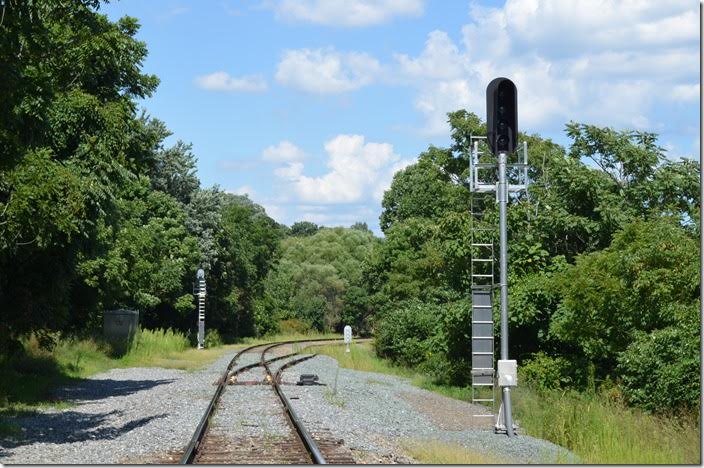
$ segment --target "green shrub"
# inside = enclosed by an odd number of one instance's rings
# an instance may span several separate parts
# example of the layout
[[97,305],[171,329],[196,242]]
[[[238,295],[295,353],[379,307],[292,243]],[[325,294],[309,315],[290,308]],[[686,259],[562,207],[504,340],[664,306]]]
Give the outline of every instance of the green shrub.
[[204,347],[209,348],[221,346],[224,344],[223,340],[220,334],[217,329],[212,328],[207,330],[204,341]]
[[278,323],[278,333],[285,335],[305,334],[311,331],[311,326],[307,323],[301,320],[294,318],[287,319],[281,320]]
[[388,357],[393,361],[406,366],[418,366],[430,357],[433,349],[432,340],[438,326],[441,312],[437,305],[427,304],[417,300],[413,300],[403,304],[400,308],[386,316],[378,326],[375,343],[377,354],[383,357]]
[[573,379],[570,375],[573,363],[563,357],[555,357],[549,356],[542,352],[539,352],[532,355],[532,357],[521,364],[520,368],[522,377],[525,383],[542,390],[562,388],[570,385]]
[[432,376],[435,382],[462,386],[471,380],[471,355],[468,351],[471,347],[471,304],[466,301],[442,304],[425,303],[419,300],[411,300],[400,305],[398,309],[388,312],[383,320],[377,325],[375,344],[377,354],[404,366],[415,367]]
[[682,409],[698,409],[701,394],[700,373],[700,331],[697,323],[692,323],[687,326],[681,325],[670,327],[652,332],[639,334],[636,339],[619,358],[618,370],[621,378],[621,386],[625,400],[648,411],[659,413]]

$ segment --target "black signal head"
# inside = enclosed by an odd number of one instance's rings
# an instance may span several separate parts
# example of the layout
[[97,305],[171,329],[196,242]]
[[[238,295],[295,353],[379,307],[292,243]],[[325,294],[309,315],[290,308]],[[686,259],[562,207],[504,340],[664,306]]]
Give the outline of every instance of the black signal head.
[[517,125],[517,90],[515,84],[507,78],[499,77],[491,81],[487,87],[486,95],[487,103],[487,140],[490,148],[495,155],[501,152],[511,153],[515,150],[518,132]]

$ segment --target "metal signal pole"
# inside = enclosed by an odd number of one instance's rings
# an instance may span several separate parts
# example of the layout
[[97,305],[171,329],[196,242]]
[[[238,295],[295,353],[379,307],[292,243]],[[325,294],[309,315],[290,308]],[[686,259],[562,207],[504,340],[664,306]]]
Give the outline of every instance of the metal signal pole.
[[[497,194],[499,205],[500,283],[500,326],[501,330],[500,347],[501,360],[508,360],[508,286],[507,271],[508,263],[507,246],[508,242],[507,237],[507,210],[508,196],[506,170],[507,158],[507,152],[501,151],[498,155],[498,189]],[[508,437],[514,436],[510,395],[510,386],[502,386],[502,398],[504,421]]]

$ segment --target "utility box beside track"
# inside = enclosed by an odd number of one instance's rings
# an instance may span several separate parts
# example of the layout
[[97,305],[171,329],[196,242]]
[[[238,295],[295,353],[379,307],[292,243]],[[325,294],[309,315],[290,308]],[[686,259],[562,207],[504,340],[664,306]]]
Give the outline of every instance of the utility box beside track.
[[139,321],[139,310],[117,309],[119,310],[108,310],[104,311],[103,328],[103,336],[113,347],[116,352],[121,353],[126,351],[137,330]]

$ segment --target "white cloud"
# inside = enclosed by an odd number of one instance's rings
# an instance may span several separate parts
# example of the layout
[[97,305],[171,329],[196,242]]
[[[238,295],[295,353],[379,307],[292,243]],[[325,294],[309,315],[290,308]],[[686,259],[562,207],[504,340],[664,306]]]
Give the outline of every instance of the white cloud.
[[483,108],[483,96],[473,90],[468,80],[456,79],[422,84],[414,105],[425,117],[425,125],[421,133],[427,136],[448,134],[449,128],[447,121],[447,112],[463,108],[476,111]]
[[264,92],[267,88],[266,80],[260,75],[248,75],[240,77],[232,77],[227,72],[219,71],[206,75],[199,76],[195,78],[195,84],[200,88],[211,91],[232,92]]
[[284,162],[294,162],[303,160],[305,157],[304,151],[292,143],[286,140],[284,140],[276,145],[269,146],[262,151],[262,159],[266,161],[279,163]]
[[289,50],[285,51],[282,58],[277,67],[276,80],[283,85],[314,94],[327,94],[351,91],[362,87],[371,83],[381,72],[381,66],[377,60],[364,53],[340,53],[331,48],[311,50],[307,49]]
[[672,90],[672,98],[676,100],[681,101],[698,100],[700,93],[700,89],[698,84],[692,84],[690,85],[679,85],[675,86]]
[[318,224],[320,224],[328,222],[332,219],[332,215],[316,212],[313,213],[309,212],[305,212],[300,215],[300,219],[303,221],[306,221]]
[[618,1],[614,0],[587,0],[566,2],[562,0],[507,0],[502,8],[487,8],[472,3],[470,14],[474,21],[465,27],[464,31],[466,44],[472,56],[485,52],[488,45],[493,56],[524,50],[539,51],[545,57],[565,57],[606,50],[630,50],[643,46],[652,47],[676,46],[698,40],[699,33],[697,11],[689,0],[678,0],[663,2],[644,0]]
[[473,3],[470,8],[470,22],[462,28],[462,40],[457,44],[443,30],[429,33],[423,50],[416,56],[396,54],[395,69],[400,82],[416,87],[415,107],[425,119],[420,133],[426,136],[448,135],[447,113],[463,107],[484,117],[486,84],[499,75],[513,79],[518,88],[520,129],[528,131],[558,130],[567,120],[588,121],[597,124],[641,127],[662,125],[652,113],[656,106],[668,105],[668,99],[686,101],[698,97],[698,24],[696,7],[686,0],[673,2],[585,0],[577,2],[558,0],[507,0],[503,6],[494,8]]
[[404,54],[396,54],[395,57],[399,64],[401,73],[410,77],[425,79],[453,79],[467,72],[470,64],[466,56],[462,54],[457,46],[449,37],[446,32],[436,30],[429,34],[423,51],[418,58],[412,58]]
[[332,26],[353,27],[360,27],[385,23],[396,16],[419,16],[423,14],[424,6],[423,0],[282,0],[274,6],[276,18],[284,21],[305,22]]
[[339,135],[326,142],[324,146],[328,157],[327,166],[330,170],[320,177],[311,177],[303,174],[304,165],[300,162],[290,163],[284,167],[280,167],[275,170],[275,175],[289,182],[293,191],[301,202],[325,204],[338,203],[353,203],[375,198],[380,199],[379,195],[389,184],[394,172],[400,168],[410,163],[410,161],[402,161],[400,156],[395,153],[391,144],[383,143],[366,142],[363,135]]
[[254,199],[252,198],[256,196],[256,193],[252,187],[247,185],[242,185],[244,186],[239,187],[234,190],[228,190],[225,192],[237,195],[248,195],[250,199]]
[[284,223],[288,222],[288,212],[279,205],[263,203],[260,205],[264,208],[267,215],[276,221],[280,223]]
[[303,163],[299,162],[290,162],[285,166],[276,168],[274,171],[275,175],[280,178],[290,180],[297,180],[302,174],[304,167]]

